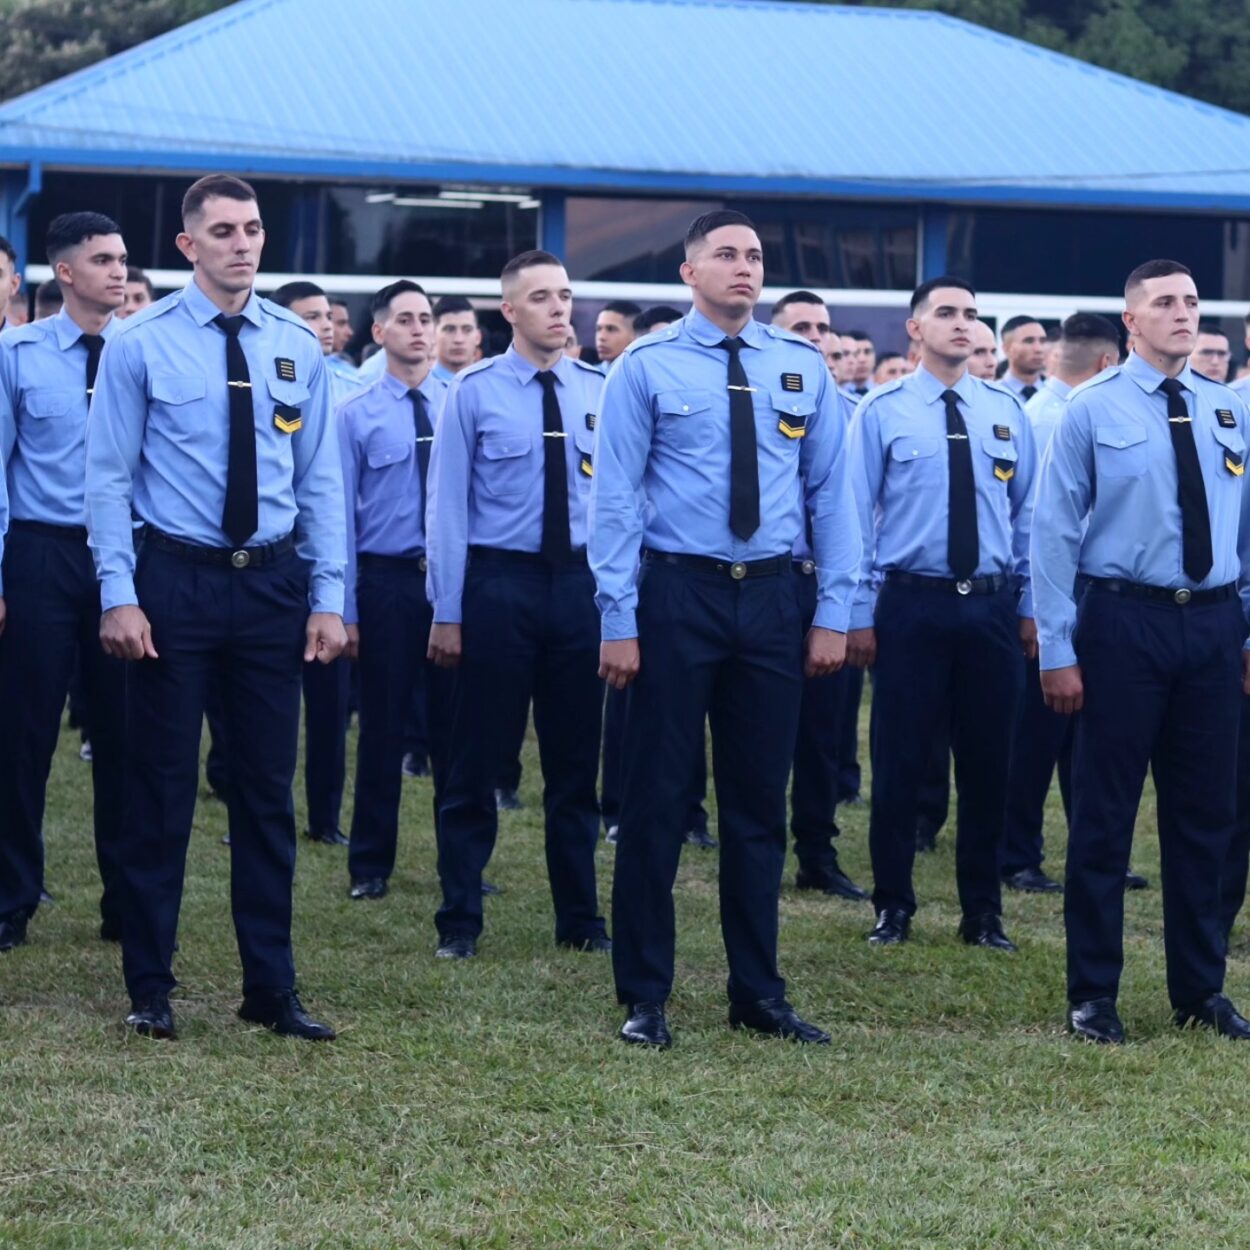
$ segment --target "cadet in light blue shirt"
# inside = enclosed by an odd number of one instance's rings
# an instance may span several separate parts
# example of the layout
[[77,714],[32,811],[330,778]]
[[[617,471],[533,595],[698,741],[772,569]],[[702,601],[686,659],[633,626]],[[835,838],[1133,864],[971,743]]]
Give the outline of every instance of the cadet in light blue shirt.
[[361,708],[354,808],[348,859],[350,897],[361,901],[385,896],[396,858],[405,728],[412,707],[418,707],[427,735],[435,787],[435,814],[444,782],[448,709],[439,671],[426,659],[432,613],[425,593],[426,557],[425,508],[432,441],[448,388],[431,373],[435,331],[429,299],[419,285],[403,279],[380,290],[372,299],[373,331],[389,367],[379,380],[346,402],[337,413],[347,499],[349,553],[345,617],[351,653],[359,662]]
[[907,941],[917,904],[912,881],[919,799],[934,739],[949,726],[959,783],[959,818],[956,872],[963,916],[959,934],[968,945],[1014,951],[1002,930],[998,859],[1006,794],[1009,732],[1023,676],[1023,657],[1035,652],[1028,570],[1028,528],[1037,459],[1030,425],[1012,392],[967,373],[977,315],[975,292],[961,279],[943,276],[922,284],[913,295],[907,331],[922,351],[916,372],[872,390],[858,407],[850,431],[855,491],[865,537],[863,567],[848,643],[854,663],[875,664],[872,809],[870,831],[877,923],[868,940],[876,946]]
[[434,376],[449,385],[459,373],[474,363],[483,338],[476,311],[469,300],[461,296],[448,295],[439,298],[433,308],[435,335],[434,345],[435,361],[432,370]]
[[102,937],[117,940],[122,913],[116,860],[124,810],[125,665],[103,653],[98,642],[100,599],[85,528],[84,481],[88,407],[104,345],[119,326],[113,318],[125,297],[126,251],[117,223],[99,213],[81,212],[57,216],[47,229],[47,257],[59,280],[65,304],[55,316],[0,334],[0,548],[3,552],[0,627],[7,620],[0,643],[0,952],[22,942],[44,887],[44,852],[41,828],[47,782],[71,676],[77,664],[81,674],[86,729],[93,741],[94,831],[104,890],[101,902]]
[[1250,413],[1230,388],[1197,375],[1188,363],[1198,328],[1198,292],[1187,267],[1160,259],[1137,267],[1126,280],[1124,318],[1134,348],[1125,365],[1107,370],[1073,391],[1045,458],[1034,519],[1033,569],[1041,648],[1042,685],[1048,705],[1062,714],[1080,710],[1073,746],[1073,802],[1065,895],[1070,1029],[1099,1043],[1125,1039],[1116,1007],[1122,961],[1123,891],[1146,768],[1154,772],[1167,914],[1165,930],[1169,996],[1178,1024],[1201,1023],[1229,1036],[1250,1040],[1250,1027],[1222,994],[1227,942],[1220,890],[1235,823],[1236,760],[1242,674],[1250,667],[1242,647],[1250,598],[1250,499],[1245,475]]
[[596,444],[590,539],[602,623],[601,672],[616,689],[633,683],[625,732],[622,800],[613,906],[616,995],[628,1010],[622,1040],[661,1048],[671,1042],[663,1009],[672,986],[675,938],[671,892],[683,838],[691,775],[710,716],[720,813],[722,922],[730,970],[731,1023],[816,1044],[829,1039],[786,1004],[777,962],[777,904],[785,847],[785,793],[798,722],[806,643],[792,551],[810,512],[818,583],[814,624],[806,636],[807,675],[828,675],[842,665],[860,541],[847,474],[845,422],[821,353],[804,339],[752,320],[764,275],[763,251],[755,226],[741,213],[719,210],[697,218],[686,233],[681,277],[692,290],[693,310],[666,330],[635,340],[611,369]]
[[[130,660],[130,794],[121,870],[129,905],[123,931],[123,968],[133,1007],[127,1024],[142,1035],[171,1038],[175,1030],[168,1000],[185,856],[198,782],[200,731],[209,683],[220,692],[231,768],[232,907],[244,972],[242,1018],[308,1040],[331,1038],[334,1031],[308,1018],[295,994],[290,931],[295,832],[290,792],[297,752],[301,659],[332,662],[347,642],[341,619],[346,529],[342,477],[321,347],[307,324],[252,290],[265,235],[254,190],[234,176],[211,175],[196,182],[184,196],[178,247],[194,268],[190,284],[125,321],[103,354],[87,437],[87,518],[104,600],[100,636],[107,652]],[[131,541],[131,511],[147,525],[137,566]]]
[[1044,380],[1043,370],[1045,365],[1048,343],[1045,330],[1035,318],[1025,315],[1018,315],[1007,320],[1001,327],[1002,351],[1009,365],[1001,378],[1001,385],[1017,396],[1021,403],[1026,403],[1038,393]]
[[561,261],[550,253],[532,250],[510,260],[501,274],[502,313],[514,330],[509,351],[461,371],[451,388],[435,433],[426,512],[430,598],[434,606],[429,655],[441,667],[458,667],[446,785],[437,824],[443,902],[436,917],[439,958],[473,957],[482,927],[482,875],[499,828],[495,795],[499,768],[516,749],[515,734],[531,696],[545,787],[546,846],[558,944],[587,952],[611,948],[598,906],[594,859],[598,830],[596,791],[603,691],[597,672],[597,629],[593,583],[586,560],[586,513],[594,465],[594,436],[603,381],[597,371],[563,355],[572,309],[571,285]]

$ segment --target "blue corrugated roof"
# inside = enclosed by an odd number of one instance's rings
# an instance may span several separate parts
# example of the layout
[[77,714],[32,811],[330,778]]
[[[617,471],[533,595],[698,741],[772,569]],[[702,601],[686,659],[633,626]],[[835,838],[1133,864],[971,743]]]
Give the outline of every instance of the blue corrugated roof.
[[477,0],[452,12],[441,0],[244,0],[232,7],[0,106],[0,162],[126,168],[227,168],[241,172],[703,191],[777,192],[1044,203],[1149,204],[1247,210],[1250,193],[1250,119],[1155,88],[940,14],[756,0]]

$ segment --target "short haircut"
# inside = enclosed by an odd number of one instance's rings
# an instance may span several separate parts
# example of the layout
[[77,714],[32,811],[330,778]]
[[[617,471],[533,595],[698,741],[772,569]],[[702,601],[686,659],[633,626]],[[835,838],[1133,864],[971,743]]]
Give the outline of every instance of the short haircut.
[[1199,323],[1197,334],[1215,335],[1227,339],[1228,336],[1218,323],[1211,321],[1204,320]]
[[872,343],[871,335],[862,330],[853,329],[845,332],[844,337],[847,337],[857,342],[867,342]]
[[632,319],[641,314],[641,306],[629,300],[613,300],[604,305],[600,311],[614,314],[627,319],[632,324]]
[[369,307],[374,320],[378,319],[379,314],[388,312],[392,303],[399,295],[410,292],[423,295],[427,295],[424,289],[417,283],[407,279],[401,279],[382,288],[371,298]]
[[150,279],[142,268],[132,265],[128,265],[126,279],[127,283],[137,282],[142,283],[146,288],[150,297],[155,298],[155,290]]
[[97,212],[81,211],[58,215],[49,224],[45,238],[46,254],[50,263],[54,263],[65,252],[92,237],[121,233],[121,227],[111,218]]
[[876,362],[878,367],[883,364],[895,359],[906,359],[900,352],[890,351],[886,351],[879,354]]
[[1115,324],[1105,317],[1096,314],[1078,313],[1068,317],[1062,324],[1062,342],[1108,342],[1118,348],[1120,340],[1119,332]]
[[813,292],[806,290],[796,290],[788,293],[774,303],[771,310],[774,317],[781,311],[792,304],[802,304],[817,305],[823,308],[827,306],[825,300]]
[[[0,252],[8,257],[9,261],[13,266],[17,266],[17,254],[15,249],[8,239],[0,235]],[[1250,316],[1247,320],[1250,321]]]
[[341,297],[328,296],[331,307],[340,306],[338,307],[348,308],[350,307],[347,300]]
[[942,288],[957,288],[965,291],[975,299],[976,293],[973,287],[964,279],[948,275],[943,275],[928,280],[917,287],[913,293],[910,302],[910,310],[913,315],[922,307],[927,304],[929,298],[935,290]]
[[54,278],[39,284],[35,291],[35,302],[36,308],[45,307],[60,307],[63,303],[63,294],[59,282]]
[[1007,320],[1000,328],[1000,339],[1026,325],[1042,323],[1035,317],[1026,315],[1017,315]]
[[544,265],[563,267],[563,263],[560,259],[550,252],[539,249],[533,249],[521,253],[511,258],[501,270],[501,283],[528,268]]
[[700,215],[693,220],[687,230],[684,240],[684,246],[687,251],[713,231],[731,225],[744,226],[756,232],[756,227],[753,221],[743,213],[734,210],[718,209]]
[[460,313],[468,313],[473,315],[476,322],[476,311],[470,301],[463,296],[447,295],[439,298],[433,307],[433,317],[436,322],[445,315]]
[[225,174],[212,174],[197,180],[184,195],[181,208],[181,214],[184,228],[188,220],[201,212],[207,200],[211,198],[226,198],[241,202],[259,202],[254,188],[247,182],[234,176]]
[[649,333],[656,324],[669,324],[682,319],[683,315],[679,310],[674,307],[665,305],[657,305],[635,316],[633,327],[637,334]]
[[268,297],[274,302],[285,308],[290,308],[293,303],[305,299],[317,297],[325,297],[325,292],[321,287],[311,281],[297,280],[282,285]]
[[1125,294],[1126,300],[1131,291],[1151,279],[1170,276],[1178,274],[1192,276],[1189,268],[1179,262],[1166,259],[1156,259],[1142,263],[1130,272],[1125,282]]

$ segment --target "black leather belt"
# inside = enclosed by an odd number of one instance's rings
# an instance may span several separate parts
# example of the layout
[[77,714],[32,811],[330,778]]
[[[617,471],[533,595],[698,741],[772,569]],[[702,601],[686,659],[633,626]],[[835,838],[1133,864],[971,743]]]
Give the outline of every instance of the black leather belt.
[[64,526],[32,520],[11,519],[10,528],[14,530],[23,531],[64,540],[86,543],[88,539],[88,532],[86,526]]
[[573,549],[567,559],[556,562],[551,561],[538,552],[529,552],[473,545],[468,550],[473,562],[517,565],[544,569],[581,568],[587,567],[587,554],[585,547]]
[[144,533],[144,542],[152,544],[156,548],[179,556],[192,562],[241,569],[260,567],[287,555],[294,549],[294,534],[290,533],[270,543],[238,549],[212,547],[183,541],[149,526]]
[[753,561],[732,562],[710,557],[663,552],[647,549],[643,552],[645,560],[663,563],[695,572],[711,573],[737,580],[756,577],[776,575],[791,570],[793,562],[790,554]]
[[413,556],[406,556],[359,552],[357,556],[357,565],[360,570],[371,569],[379,571],[411,572],[426,573],[429,563],[424,552]]
[[814,575],[816,571],[816,566],[814,560],[810,559],[792,561],[794,571],[799,574],[806,576]]
[[1117,579],[1088,578],[1086,583],[1089,587],[1119,595],[1183,606],[1188,605],[1198,606],[1233,599],[1237,593],[1236,585],[1232,583],[1204,590],[1193,590],[1186,588],[1168,588],[1130,582]]
[[1008,588],[1008,580],[1006,575],[998,574],[966,579],[942,578],[914,574],[892,569],[887,575],[887,580],[899,584],[965,595],[988,595],[1002,592]]

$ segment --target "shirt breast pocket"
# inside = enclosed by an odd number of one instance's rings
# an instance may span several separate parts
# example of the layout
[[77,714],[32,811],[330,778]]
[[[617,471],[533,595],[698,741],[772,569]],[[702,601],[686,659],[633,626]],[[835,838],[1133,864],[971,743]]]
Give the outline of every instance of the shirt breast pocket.
[[206,378],[201,375],[158,373],[151,376],[149,382],[149,398],[153,414],[157,417],[160,433],[174,443],[185,448],[192,448],[210,444],[225,438],[225,434],[218,431],[209,423],[193,416],[196,404],[203,401],[206,395]]
[[85,417],[87,404],[85,391],[47,388],[32,388],[24,394],[24,413],[31,420],[22,423],[22,441],[34,450],[51,451],[63,447],[73,427],[74,416]]
[[771,393],[771,411],[769,419],[775,424],[776,430],[781,436],[784,444],[792,444],[797,448],[799,441],[806,436],[808,420],[815,410],[815,397],[800,393],[776,391]]
[[403,494],[411,482],[410,466],[415,447],[413,443],[377,440],[369,445],[366,451],[366,460],[370,471],[368,495],[374,499],[392,498]]
[[1244,478],[1246,459],[1246,443],[1239,430],[1235,428],[1214,427],[1211,431],[1218,446],[1220,480],[1227,480],[1239,483]]
[[940,438],[916,436],[906,436],[892,440],[889,449],[889,458],[904,480],[919,483],[940,481],[943,477],[944,460],[937,455],[946,441]]
[[594,435],[591,431],[577,428],[572,435],[576,451],[576,479],[588,493],[594,470]]
[[984,438],[982,442],[982,451],[992,459],[992,475],[994,480],[1007,484],[1014,478],[1017,464],[1018,452],[1013,442],[994,438]]
[[531,489],[536,478],[533,436],[506,434],[491,434],[483,436],[480,446],[479,479],[485,492],[492,496],[501,498],[516,497]]
[[304,414],[301,407],[308,399],[310,394],[305,383],[266,377],[265,382],[271,402],[271,414],[260,413],[263,420],[268,414],[273,429],[283,436],[293,435],[303,428]]
[[1148,467],[1147,431],[1138,425],[1109,425],[1096,427],[1094,433],[1096,474],[1098,479],[1135,478],[1144,475]]
[[674,448],[687,450],[702,448],[712,444],[713,426],[711,415],[711,393],[700,390],[671,390],[658,392],[656,396],[657,416],[657,440]]

